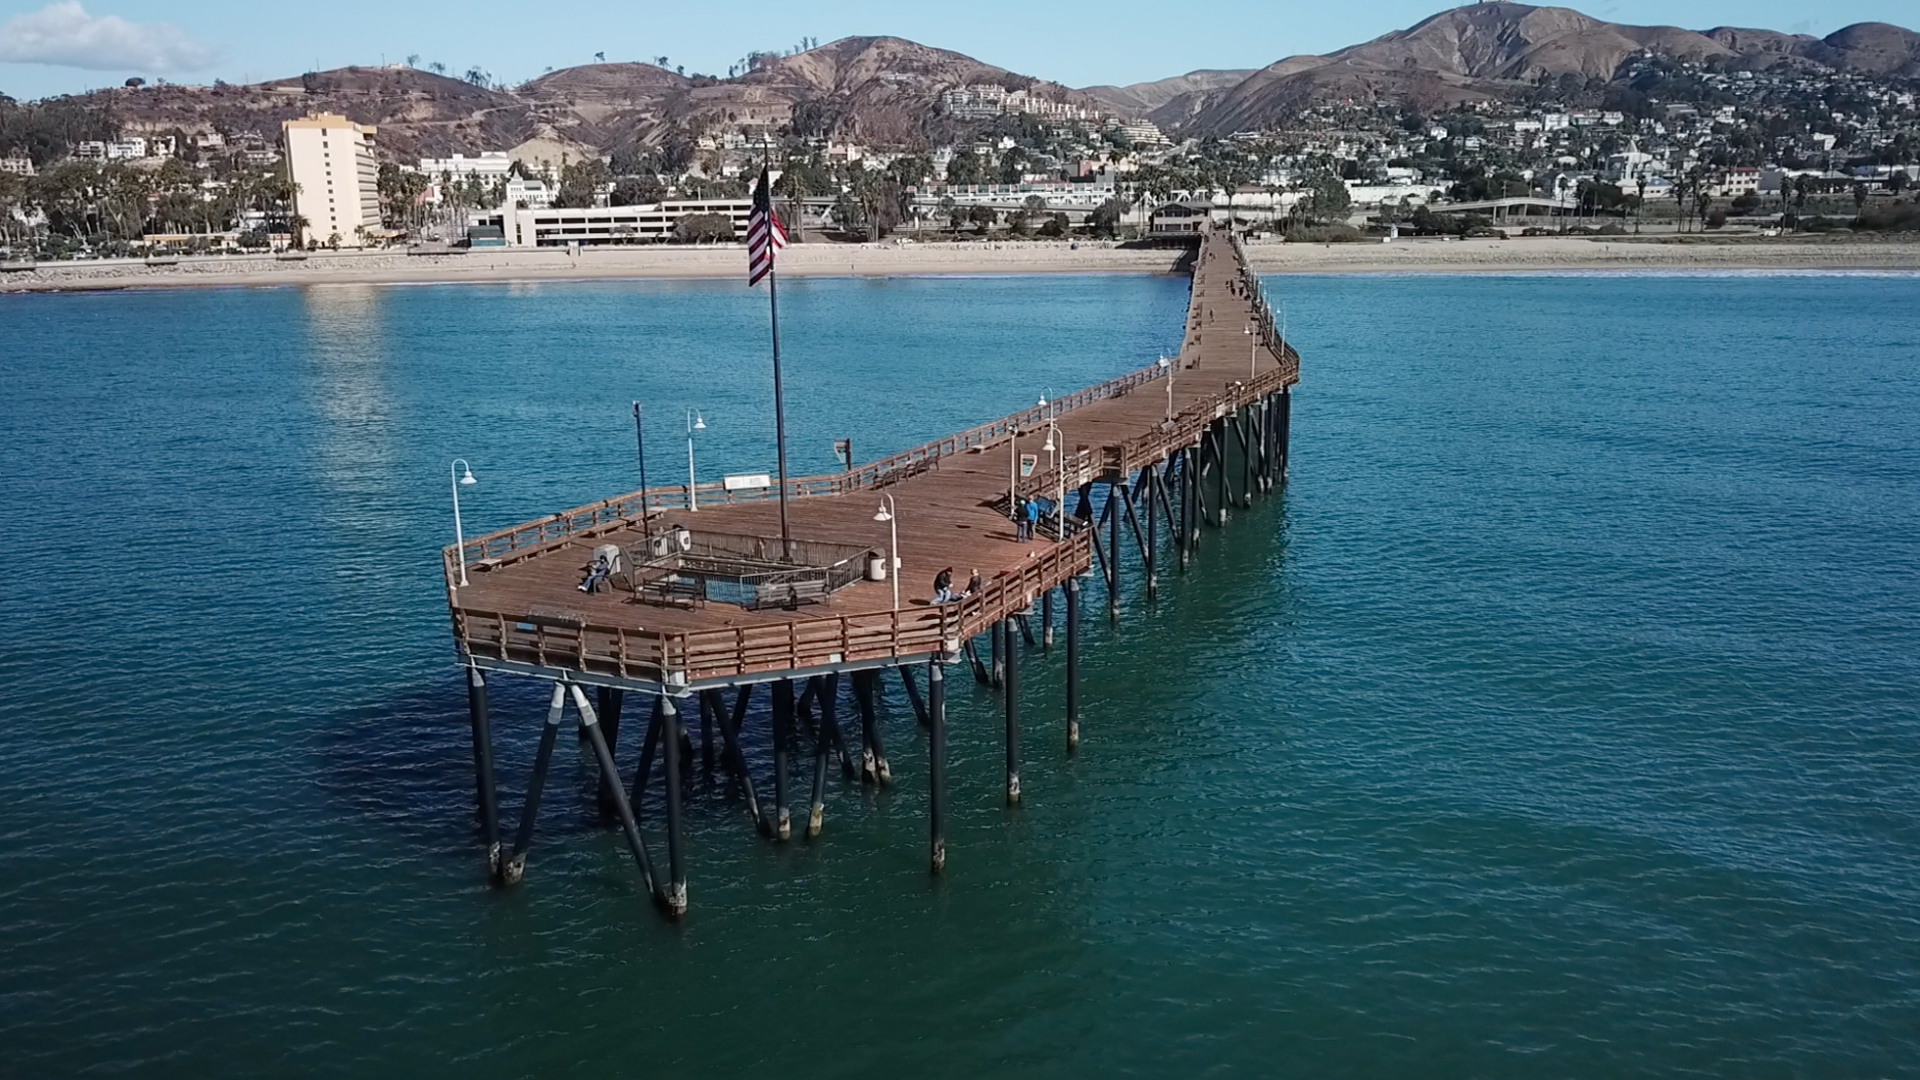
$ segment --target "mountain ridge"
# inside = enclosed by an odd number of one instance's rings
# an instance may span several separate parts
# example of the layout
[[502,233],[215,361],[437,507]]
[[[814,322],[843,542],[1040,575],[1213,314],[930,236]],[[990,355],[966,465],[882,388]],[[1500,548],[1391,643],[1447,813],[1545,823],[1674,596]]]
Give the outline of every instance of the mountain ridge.
[[1256,70],[1206,69],[1142,83],[1071,88],[897,36],[854,36],[765,61],[736,78],[690,76],[648,63],[597,63],[553,71],[513,88],[485,86],[406,66],[348,67],[243,86],[152,86],[95,91],[80,98],[106,107],[133,132],[253,130],[273,139],[281,121],[323,109],[381,127],[381,147],[396,158],[536,146],[547,152],[588,154],[660,147],[677,136],[755,125],[911,149],[947,143],[969,130],[939,108],[944,90],[988,82],[1127,117],[1148,119],[1177,135],[1223,135],[1282,126],[1315,104],[1332,100],[1410,106],[1424,111],[1525,92],[1545,78],[1615,79],[1628,58],[1644,53],[1758,69],[1780,65],[1920,79],[1920,34],[1887,23],[1856,23],[1821,38],[1761,29],[1718,27],[1706,31],[1609,23],[1566,8],[1494,2],[1442,10],[1416,24],[1328,54],[1289,56]]

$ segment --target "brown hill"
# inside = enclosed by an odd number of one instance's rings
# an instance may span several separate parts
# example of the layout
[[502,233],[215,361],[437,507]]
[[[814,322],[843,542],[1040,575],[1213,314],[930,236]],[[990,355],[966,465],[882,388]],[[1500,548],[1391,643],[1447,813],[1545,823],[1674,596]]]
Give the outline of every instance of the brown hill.
[[1734,55],[1731,49],[1708,36],[1672,27],[1633,27],[1602,22],[1570,9],[1485,2],[1444,11],[1408,29],[1322,57],[1292,57],[1265,68],[1213,100],[1191,120],[1189,131],[1221,134],[1273,125],[1315,102],[1335,98],[1366,102],[1407,102],[1423,108],[1494,96],[1546,76],[1612,77],[1624,59],[1646,50],[1693,60]]
[[280,122],[315,111],[329,111],[381,127],[380,143],[386,153],[402,158],[516,145],[534,133],[535,122],[526,106],[512,95],[416,69],[399,67],[351,67],[253,85],[212,87],[167,85],[101,90],[85,96],[91,103],[104,104],[125,128],[134,132],[257,132],[270,140],[278,138]]
[[1920,33],[1884,23],[1859,23],[1844,28],[1817,42],[1808,42],[1796,51],[1802,56],[1838,70],[1889,76],[1920,77]]
[[131,131],[254,131],[276,138],[280,121],[322,109],[381,126],[381,152],[399,160],[517,146],[530,139],[606,152],[621,147],[658,145],[676,130],[696,134],[749,125],[782,126],[796,119],[804,133],[841,135],[877,145],[916,146],[951,133],[937,106],[944,90],[973,83],[997,83],[1100,109],[1094,97],[957,54],[893,37],[854,37],[773,61],[739,78],[686,77],[647,63],[594,64],[552,72],[511,90],[491,89],[407,67],[347,68],[248,86],[116,88],[95,93]]
[[1011,89],[1026,89],[1092,108],[1102,107],[1093,98],[1055,83],[1020,75],[961,54],[894,37],[851,37],[775,61],[747,75],[694,94],[699,108],[785,109],[800,111],[799,130],[836,133],[879,145],[910,145],[926,141],[941,130],[937,106],[943,91],[965,85],[991,83]]
[[1112,111],[1128,117],[1146,117],[1179,99],[1190,99],[1195,96],[1228,89],[1242,81],[1254,72],[1248,69],[1232,70],[1199,70],[1175,77],[1123,86],[1104,85],[1081,88],[1080,92],[1100,102]]
[[1295,56],[1260,70],[1230,89],[1210,95],[1183,129],[1197,135],[1278,126],[1312,104],[1334,99],[1371,103],[1403,103],[1425,108],[1513,94],[1545,77],[1613,78],[1627,59],[1643,51],[1694,62],[1722,59],[1743,67],[1765,67],[1780,63],[1895,75],[1920,71],[1920,35],[1885,24],[1858,24],[1821,39],[1773,32],[1722,27],[1703,33],[1667,26],[1642,27],[1603,22],[1570,9],[1499,2],[1474,4],[1441,12],[1414,26],[1326,56]]

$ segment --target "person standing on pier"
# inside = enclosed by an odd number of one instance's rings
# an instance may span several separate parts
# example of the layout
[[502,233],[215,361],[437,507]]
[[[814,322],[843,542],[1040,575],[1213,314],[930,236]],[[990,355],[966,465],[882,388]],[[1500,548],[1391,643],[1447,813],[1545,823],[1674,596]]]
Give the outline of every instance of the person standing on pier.
[[1033,537],[1040,515],[1040,507],[1037,499],[1024,499],[1024,539],[1030,541]]
[[1023,497],[1015,501],[1012,514],[1016,528],[1016,541],[1025,543],[1029,538],[1028,530],[1029,526],[1027,513],[1028,507],[1028,501]]

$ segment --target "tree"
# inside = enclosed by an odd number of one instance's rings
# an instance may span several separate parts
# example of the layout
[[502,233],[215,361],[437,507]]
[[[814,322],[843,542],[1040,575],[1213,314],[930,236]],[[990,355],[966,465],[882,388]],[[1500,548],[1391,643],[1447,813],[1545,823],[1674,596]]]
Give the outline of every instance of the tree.
[[610,182],[611,175],[604,161],[596,157],[564,165],[554,200],[554,206],[560,208],[589,208],[597,205],[602,187]]
[[948,166],[946,177],[948,184],[965,185],[972,185],[986,182],[986,170],[982,155],[976,153],[970,148],[962,147],[957,149]]
[[611,206],[645,205],[657,203],[666,197],[667,189],[657,176],[651,175],[624,176],[615,181],[609,202]]
[[672,236],[675,242],[685,244],[730,241],[734,238],[733,221],[728,215],[714,213],[686,215],[675,222]]
[[1351,209],[1352,202],[1351,195],[1343,182],[1329,170],[1319,168],[1308,176],[1302,186],[1302,198],[1294,211],[1310,221],[1333,222],[1343,220]]
[[984,233],[998,222],[998,213],[988,206],[977,205],[970,208],[968,212],[968,219]]
[[1108,199],[1091,212],[1087,223],[1092,234],[1099,237],[1114,237],[1117,233],[1120,220],[1130,209],[1127,203],[1115,197]]
[[400,230],[413,230],[422,223],[422,199],[429,185],[427,176],[416,171],[403,169],[394,162],[380,164],[377,181],[383,223],[389,228]]
[[1039,230],[1041,236],[1052,238],[1063,238],[1070,234],[1070,220],[1064,212],[1055,212]]

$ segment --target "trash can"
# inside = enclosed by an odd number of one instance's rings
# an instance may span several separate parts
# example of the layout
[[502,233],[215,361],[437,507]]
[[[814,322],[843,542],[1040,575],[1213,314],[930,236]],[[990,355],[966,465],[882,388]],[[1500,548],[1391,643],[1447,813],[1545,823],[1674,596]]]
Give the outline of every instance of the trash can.
[[876,582],[885,581],[888,573],[886,556],[878,552],[870,552],[867,558],[867,580]]

